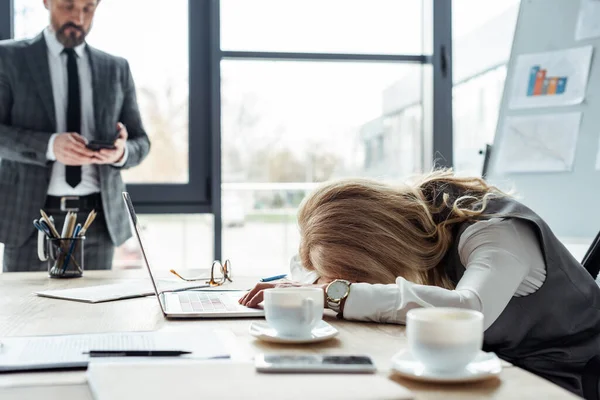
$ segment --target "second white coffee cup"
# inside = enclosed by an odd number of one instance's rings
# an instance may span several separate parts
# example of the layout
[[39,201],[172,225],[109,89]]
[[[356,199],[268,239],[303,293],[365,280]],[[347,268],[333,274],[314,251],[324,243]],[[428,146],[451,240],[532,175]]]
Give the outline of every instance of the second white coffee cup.
[[322,318],[324,305],[324,294],[322,289],[316,288],[274,288],[265,290],[264,295],[264,303],[265,317],[269,325],[276,330],[279,335],[287,337],[305,337],[310,335],[312,330]]
[[484,327],[483,322],[483,314],[477,311],[454,308],[419,308],[410,310],[407,314],[406,327],[406,332],[408,343],[408,347],[414,358],[422,363],[427,369],[436,371],[451,372],[461,370],[478,355],[482,347]]

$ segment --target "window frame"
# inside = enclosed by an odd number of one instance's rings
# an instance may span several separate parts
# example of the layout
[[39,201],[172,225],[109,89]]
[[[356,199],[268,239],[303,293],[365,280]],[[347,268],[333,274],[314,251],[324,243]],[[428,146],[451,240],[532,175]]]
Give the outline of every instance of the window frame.
[[[135,201],[136,209],[139,213],[154,214],[177,214],[212,213],[213,209],[212,194],[214,189],[212,183],[215,178],[211,173],[214,164],[211,149],[211,143],[214,139],[212,132],[212,126],[213,122],[211,108],[212,99],[211,76],[211,54],[213,46],[209,24],[206,23],[209,16],[208,3],[203,1],[188,0],[189,54],[189,98],[188,163],[188,184],[166,184],[162,183],[140,184],[128,184],[127,189]],[[207,110],[207,112],[193,112],[193,110]],[[205,23],[198,23],[201,19]]]
[[[220,50],[220,39],[215,40],[217,45],[216,53],[218,58],[214,64],[213,79],[220,83],[220,61],[225,60],[316,61],[392,63],[430,65],[432,70],[430,78],[423,72],[423,91],[422,95],[423,119],[424,162],[423,169],[428,170],[435,166],[451,168],[453,164],[452,80],[452,31],[451,2],[446,0],[423,0],[423,32],[424,38],[431,35],[433,46],[431,55],[329,53],[291,52],[249,51]],[[215,26],[212,32],[215,37],[220,37],[220,0],[210,0],[212,20]],[[219,258],[221,249],[220,198],[218,202],[219,215],[215,214],[215,255]],[[218,110],[219,124],[221,115],[220,102],[212,105]],[[217,187],[214,193],[220,196],[221,188]],[[431,25],[424,22],[430,16]],[[220,175],[220,163],[217,167]],[[426,32],[429,27],[433,32]]]
[[6,40],[11,39],[14,35],[14,25],[13,18],[14,20],[13,0],[0,0],[0,40]]
[[[220,260],[222,243],[221,198],[221,75],[220,64],[222,60],[265,60],[363,62],[431,65],[430,75],[423,73],[423,114],[424,170],[434,167],[452,167],[453,162],[452,133],[452,55],[451,2],[444,0],[423,0],[423,37],[432,38],[432,55],[325,53],[246,51],[220,50],[220,0],[188,0],[189,16],[189,143],[188,163],[189,182],[185,184],[131,184],[127,185],[139,213],[160,214],[181,214],[206,213],[214,215],[214,257]],[[14,0],[0,0],[0,39],[12,39],[14,28]],[[430,17],[431,24],[425,22]]]
[[[188,160],[188,182],[180,184],[150,183],[134,183],[126,185],[139,213],[160,214],[211,213],[212,209],[211,194],[211,156],[210,145],[212,136],[206,133],[211,132],[211,123],[210,112],[192,112],[192,110],[210,110],[211,97],[210,92],[210,61],[208,56],[210,49],[209,31],[205,24],[197,24],[198,17],[207,17],[206,2],[188,0],[189,39],[189,103]],[[14,0],[0,0],[0,38],[14,38]]]

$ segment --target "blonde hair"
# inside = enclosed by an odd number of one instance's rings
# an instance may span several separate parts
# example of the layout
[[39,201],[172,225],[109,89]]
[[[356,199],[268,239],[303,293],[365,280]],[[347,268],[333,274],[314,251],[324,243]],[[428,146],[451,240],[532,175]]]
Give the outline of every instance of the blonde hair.
[[454,229],[462,222],[485,218],[484,211],[490,197],[505,195],[501,191],[479,178],[457,177],[449,170],[439,170],[420,177],[410,184],[394,186],[368,179],[346,179],[327,183],[308,196],[299,207],[298,220],[301,236],[299,251],[302,263],[308,270],[316,270],[320,276],[333,279],[342,278],[358,282],[377,283],[394,283],[398,275],[412,282],[449,288],[455,288],[440,264],[453,243],[455,234]]

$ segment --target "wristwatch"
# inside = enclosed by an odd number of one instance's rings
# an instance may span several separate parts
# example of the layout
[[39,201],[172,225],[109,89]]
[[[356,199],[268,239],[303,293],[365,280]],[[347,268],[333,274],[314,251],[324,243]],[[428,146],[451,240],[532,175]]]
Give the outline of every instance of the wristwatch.
[[343,313],[343,308],[345,301],[348,296],[350,292],[350,288],[351,282],[346,280],[336,279],[327,286],[326,291],[326,299],[328,308],[339,313]]

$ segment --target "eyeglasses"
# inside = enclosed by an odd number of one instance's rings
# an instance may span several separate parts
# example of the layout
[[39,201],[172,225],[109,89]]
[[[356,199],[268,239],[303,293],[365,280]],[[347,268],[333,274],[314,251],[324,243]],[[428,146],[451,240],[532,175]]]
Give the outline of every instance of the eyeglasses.
[[218,260],[214,260],[211,268],[210,277],[202,277],[186,278],[182,276],[173,269],[170,270],[170,272],[185,281],[190,282],[203,280],[211,286],[220,286],[227,282],[227,281],[232,282],[232,278],[231,260],[226,260],[223,264]]

